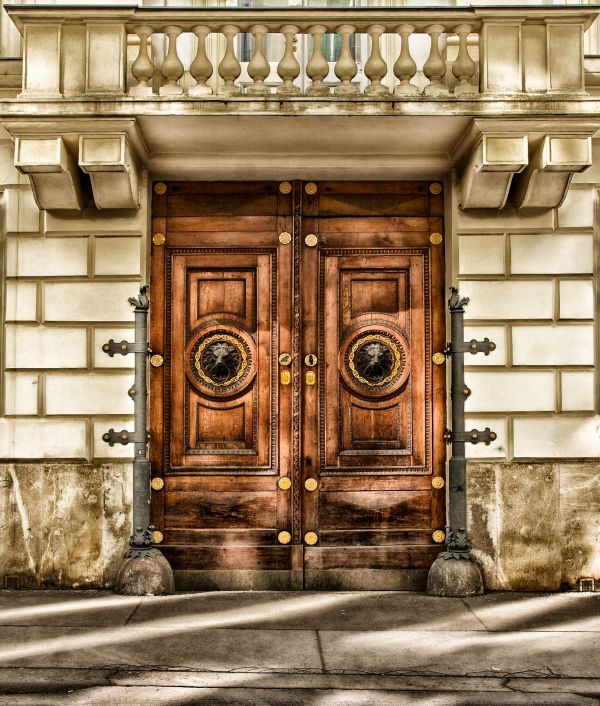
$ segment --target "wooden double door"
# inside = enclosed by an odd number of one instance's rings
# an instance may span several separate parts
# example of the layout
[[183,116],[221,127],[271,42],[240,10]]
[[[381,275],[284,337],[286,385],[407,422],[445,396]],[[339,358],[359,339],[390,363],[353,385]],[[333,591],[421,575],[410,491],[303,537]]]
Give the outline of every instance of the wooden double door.
[[440,185],[427,182],[296,182],[154,184],[152,231],[151,348],[165,363],[151,369],[151,458],[154,478],[152,508],[156,539],[172,566],[180,588],[327,589],[421,589],[444,536],[445,366],[432,363],[432,355],[444,349],[443,199]]

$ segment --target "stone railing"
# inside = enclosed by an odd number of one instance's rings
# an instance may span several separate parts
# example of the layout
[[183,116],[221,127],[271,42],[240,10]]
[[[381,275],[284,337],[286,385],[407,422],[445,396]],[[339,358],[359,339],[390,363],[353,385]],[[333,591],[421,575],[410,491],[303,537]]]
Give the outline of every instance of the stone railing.
[[[582,94],[584,90],[583,35],[598,13],[583,6],[557,7],[455,8],[249,9],[229,8],[140,8],[136,6],[86,7],[15,6],[7,10],[24,38],[24,68],[22,98],[84,97],[99,98],[221,98],[284,99],[305,96],[315,99],[413,99],[419,95],[436,98],[526,94]],[[264,41],[275,36],[281,51],[275,63],[267,60]],[[323,38],[333,38],[337,38],[334,61],[323,52]],[[356,45],[364,49],[362,62],[356,60]],[[247,56],[239,57],[242,38]]]

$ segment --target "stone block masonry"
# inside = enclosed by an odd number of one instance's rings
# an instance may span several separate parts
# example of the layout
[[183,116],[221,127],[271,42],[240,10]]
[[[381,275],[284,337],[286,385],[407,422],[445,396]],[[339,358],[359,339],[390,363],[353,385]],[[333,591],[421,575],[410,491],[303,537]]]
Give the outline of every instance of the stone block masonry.
[[466,401],[467,427],[475,417],[481,426],[500,427],[504,439],[486,448],[468,448],[471,458],[504,458],[509,461],[533,459],[596,458],[600,452],[597,380],[597,317],[594,296],[594,260],[596,172],[590,169],[589,182],[581,173],[560,207],[543,215],[534,213],[519,219],[510,207],[496,212],[483,210],[457,211],[454,223],[457,270],[455,274],[462,295],[470,298],[465,317],[468,336],[479,338],[487,336],[497,343],[497,350],[487,358],[466,358],[466,382],[473,392]]
[[145,275],[145,250],[147,203],[144,181],[142,211],[118,212],[87,210],[77,214],[39,212],[25,178],[12,168],[12,150],[3,142],[0,146],[0,172],[4,217],[6,294],[0,430],[0,504],[0,588],[6,580],[24,587],[56,586],[64,588],[111,587],[130,533],[131,485],[130,448],[121,446],[109,448],[100,437],[109,428],[131,428],[133,405],[127,393],[133,379],[133,357],[108,358],[100,349],[108,338],[133,340],[132,310],[126,299],[136,294]]
[[465,316],[467,339],[489,337],[498,347],[488,358],[466,356],[466,382],[472,392],[466,401],[466,429],[491,427],[499,437],[488,446],[468,446],[468,498],[470,538],[489,590],[556,591],[564,587],[575,588],[580,577],[600,578],[600,418],[598,411],[597,343],[598,339],[594,249],[598,226],[594,216],[598,171],[595,167],[577,176],[561,207],[553,211],[516,213],[509,207],[498,212],[484,211],[455,212],[456,279],[462,295],[470,297]]
[[108,338],[132,340],[132,310],[126,299],[135,295],[146,272],[147,188],[145,175],[142,186],[142,206],[140,210],[104,211],[88,208],[81,212],[39,212],[27,181],[13,168],[10,144],[1,143],[0,153],[6,245],[5,256],[6,293],[5,322],[5,350],[3,370],[3,417],[0,421],[0,456],[9,459],[130,459],[128,447],[111,448],[98,442],[97,418],[107,428],[118,422],[119,429],[130,426],[133,405],[126,393],[132,383],[133,360],[129,357],[108,358],[100,349]]

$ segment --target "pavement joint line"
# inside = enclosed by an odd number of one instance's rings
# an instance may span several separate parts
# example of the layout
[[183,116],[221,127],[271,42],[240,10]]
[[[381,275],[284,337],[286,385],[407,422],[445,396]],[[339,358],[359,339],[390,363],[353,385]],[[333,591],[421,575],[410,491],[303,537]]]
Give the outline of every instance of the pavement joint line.
[[324,656],[321,639],[319,630],[316,630],[316,637],[321,666],[323,673],[327,674],[328,671],[325,662]]
[[488,628],[483,621],[474,611],[470,605],[469,602],[467,602],[465,598],[461,598],[460,600],[465,607],[482,626],[486,631],[489,631]]
[[143,604],[143,599],[140,599],[134,606],[131,612],[127,617],[125,620],[124,625],[128,625],[135,614],[138,610]]

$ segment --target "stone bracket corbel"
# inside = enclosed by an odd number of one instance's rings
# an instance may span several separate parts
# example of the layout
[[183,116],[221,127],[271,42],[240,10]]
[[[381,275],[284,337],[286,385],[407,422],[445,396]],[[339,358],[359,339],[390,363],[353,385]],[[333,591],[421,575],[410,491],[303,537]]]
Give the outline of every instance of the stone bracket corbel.
[[75,159],[66,146],[62,137],[49,135],[28,135],[15,137],[15,166],[18,171],[29,176],[35,200],[40,209],[60,209],[81,210],[83,206],[83,199],[80,173]]
[[97,134],[81,134],[79,140],[79,167],[90,176],[91,183],[95,204],[98,209],[128,209],[139,208],[139,165],[126,133],[99,133]]
[[481,208],[488,208],[500,209],[505,205],[513,176],[526,168],[528,161],[528,138],[526,134],[516,134],[484,134],[470,153],[462,173],[460,207],[464,209]]
[[520,208],[554,208],[560,206],[564,199],[574,174],[588,169],[592,163],[592,147],[591,136],[579,135],[557,135],[545,136],[532,154],[527,167],[515,180],[514,195],[515,205]]

